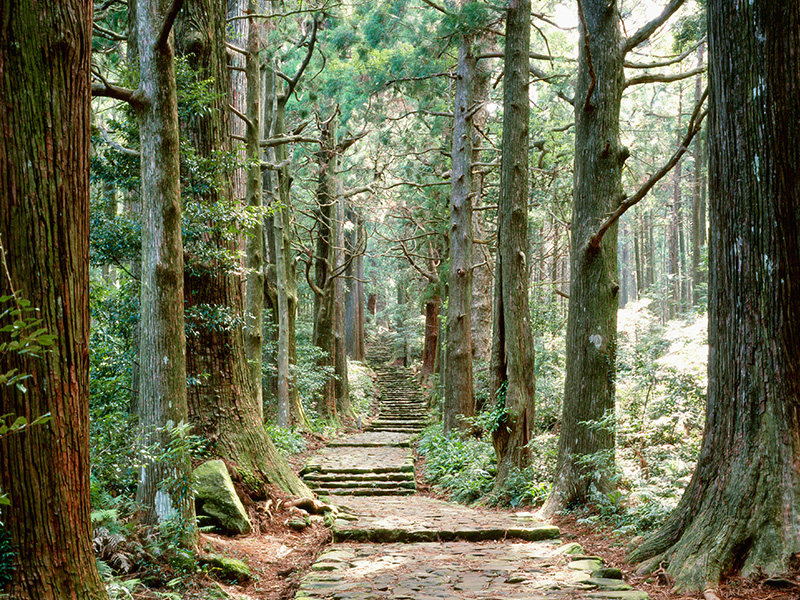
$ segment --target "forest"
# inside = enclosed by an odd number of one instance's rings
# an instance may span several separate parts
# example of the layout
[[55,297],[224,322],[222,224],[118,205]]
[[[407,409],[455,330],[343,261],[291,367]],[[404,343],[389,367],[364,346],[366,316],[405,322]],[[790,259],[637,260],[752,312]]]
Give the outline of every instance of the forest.
[[202,563],[194,468],[211,459],[222,459],[249,508],[315,496],[297,472],[303,460],[340,434],[363,429],[375,416],[379,393],[369,352],[386,351],[389,362],[407,368],[425,394],[427,426],[415,441],[424,479],[435,494],[458,502],[502,509],[529,507],[544,519],[567,515],[627,542],[626,559],[642,575],[661,573],[675,595],[720,600],[720,586],[734,576],[795,586],[800,550],[800,224],[800,3],[706,0],[381,0],[349,3],[336,0],[4,0],[0,6],[0,502],[0,599],[217,598],[212,588],[196,587]]

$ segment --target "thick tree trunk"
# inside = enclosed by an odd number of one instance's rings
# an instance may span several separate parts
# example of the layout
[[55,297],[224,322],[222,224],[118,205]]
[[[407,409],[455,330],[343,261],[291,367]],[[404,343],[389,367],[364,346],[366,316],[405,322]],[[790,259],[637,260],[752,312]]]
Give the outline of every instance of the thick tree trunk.
[[[56,337],[51,350],[34,354],[0,353],[0,375],[15,369],[30,376],[18,385],[0,385],[0,415],[24,416],[29,422],[49,413],[51,421],[0,438],[0,489],[9,496],[10,506],[4,508],[2,517],[13,547],[11,594],[13,598],[44,600],[96,600],[108,598],[97,571],[91,544],[89,485],[88,415],[89,393],[88,368],[89,305],[88,232],[89,198],[91,4],[72,0],[57,0],[35,11],[26,2],[10,2],[5,6],[0,38],[0,220],[0,296],[18,295],[0,304],[0,313],[18,307],[19,298],[29,301],[41,323],[37,325]],[[6,315],[0,326],[10,325],[13,319]],[[0,342],[10,341],[7,333],[1,333]]]
[[450,204],[448,303],[447,326],[447,359],[445,363],[445,387],[443,423],[445,435],[466,426],[460,417],[472,417],[474,410],[471,330],[472,276],[472,203],[471,194],[472,126],[470,113],[473,103],[473,90],[476,59],[473,53],[472,40],[464,37],[459,46],[455,89]]
[[495,271],[495,308],[492,359],[492,391],[497,391],[496,403],[505,406],[505,415],[492,435],[498,463],[495,490],[501,489],[512,469],[524,467],[528,461],[528,451],[525,447],[530,439],[535,410],[534,346],[530,320],[527,254],[528,250],[529,114],[529,92],[530,0],[519,0],[508,7],[506,26],[506,43],[504,69],[504,111],[497,253],[497,263]]
[[363,251],[365,247],[365,233],[363,220],[354,209],[350,209],[348,213],[348,220],[353,226],[347,234],[347,253],[348,267],[346,271],[347,284],[346,301],[346,319],[345,323],[347,355],[354,360],[361,361],[365,359],[364,301],[363,273]]
[[[494,263],[488,243],[473,244],[473,267],[471,322],[471,338],[473,358],[488,364],[491,356],[492,336],[492,307],[494,280]],[[474,102],[476,111],[472,118],[473,133],[472,164],[482,161],[480,148],[489,114],[487,107],[492,81],[492,61],[482,60],[476,64],[474,82]],[[472,175],[472,205],[479,208],[483,203],[486,170],[475,170]],[[484,220],[486,211],[477,210],[472,212],[472,233],[473,239],[488,242]],[[488,44],[481,40],[477,47],[496,46],[493,42]]]
[[613,463],[614,433],[612,426],[596,427],[606,417],[613,418],[618,299],[617,226],[613,225],[597,248],[588,243],[606,216],[615,210],[622,195],[621,174],[627,153],[619,142],[619,117],[624,78],[623,69],[624,56],[616,2],[603,0],[582,0],[582,18],[578,72],[575,99],[576,131],[569,304],[566,345],[566,378],[556,477],[553,489],[543,510],[548,513],[588,498],[591,485],[601,492],[610,490],[609,472],[610,464],[587,463],[587,459],[604,457],[607,463]]
[[696,471],[679,505],[661,529],[631,556],[632,560],[650,559],[641,570],[652,570],[663,562],[681,593],[713,588],[724,575],[772,576],[792,569],[800,548],[800,416],[796,405],[800,394],[800,265],[800,176],[800,121],[793,117],[800,111],[800,88],[796,74],[800,71],[800,6],[767,2],[741,3],[713,0],[708,5],[708,18],[711,98],[709,132],[710,179],[709,388],[705,432]]
[[[184,331],[183,246],[181,231],[181,205],[178,119],[172,32],[163,45],[157,44],[164,18],[173,2],[166,0],[137,0],[137,36],[139,47],[140,103],[138,110],[141,155],[142,237],[142,260],[140,350],[141,380],[139,414],[142,441],[145,446],[157,444],[164,448],[171,442],[169,430],[188,421],[186,378],[186,343]],[[140,518],[143,523],[155,524],[176,516],[186,524],[194,521],[194,506],[188,489],[191,465],[188,456],[171,463],[148,461],[142,466],[136,500],[141,507]],[[181,480],[185,482],[168,492],[160,488],[165,480]]]
[[[289,493],[305,495],[308,491],[273,445],[263,426],[261,402],[256,392],[248,362],[244,328],[220,326],[218,322],[203,319],[209,308],[224,307],[235,317],[245,314],[242,278],[223,263],[206,261],[190,267],[185,274],[187,310],[196,316],[187,343],[187,360],[192,382],[188,393],[190,415],[196,431],[210,443],[212,454],[235,463],[246,481],[255,488],[264,483],[272,484]],[[188,5],[184,18],[186,26],[182,32],[183,49],[194,54],[194,67],[202,76],[215,81],[217,105],[202,117],[195,118],[187,131],[202,157],[210,158],[227,147],[227,109],[224,93],[227,86],[224,13],[215,10],[213,0]],[[225,178],[220,178],[217,185],[196,201],[210,204],[230,201],[232,190]],[[260,178],[260,169],[248,174],[248,191],[261,184],[250,181],[254,176]],[[248,138],[258,131],[257,122],[248,124]],[[250,145],[248,151],[261,155],[256,143],[255,148]],[[228,242],[227,250],[233,253],[237,248]],[[248,91],[249,105],[256,104]],[[264,488],[252,491],[266,495]],[[208,240],[209,243],[224,244],[218,240]],[[248,68],[258,68],[248,60]]]

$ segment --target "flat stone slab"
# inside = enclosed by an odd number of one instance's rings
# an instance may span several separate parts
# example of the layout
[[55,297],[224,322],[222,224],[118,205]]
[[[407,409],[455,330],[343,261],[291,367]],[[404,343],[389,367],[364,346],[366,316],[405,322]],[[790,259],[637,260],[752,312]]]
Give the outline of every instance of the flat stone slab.
[[329,444],[329,447],[345,447],[352,446],[375,447],[410,447],[412,435],[404,433],[385,432],[375,431],[373,432],[364,432],[348,436],[334,441]]
[[346,496],[336,500],[336,504],[348,514],[346,518],[337,519],[332,526],[333,541],[350,540],[376,542],[418,542],[464,540],[476,541],[512,538],[532,541],[557,538],[560,534],[557,527],[541,523],[526,515],[518,515],[471,508],[426,497],[356,497]]
[[346,446],[334,447],[329,446],[310,459],[300,474],[315,472],[366,473],[382,473],[396,471],[414,471],[414,463],[411,448]]
[[[558,544],[552,541],[532,542],[439,542],[392,544],[336,544],[321,554],[309,573],[302,580],[294,600],[385,600],[479,599],[484,600],[557,600],[597,598],[612,598],[623,592],[603,592],[595,586],[575,580],[576,571],[568,568],[569,556],[557,552]],[[629,598],[648,598],[642,591]]]

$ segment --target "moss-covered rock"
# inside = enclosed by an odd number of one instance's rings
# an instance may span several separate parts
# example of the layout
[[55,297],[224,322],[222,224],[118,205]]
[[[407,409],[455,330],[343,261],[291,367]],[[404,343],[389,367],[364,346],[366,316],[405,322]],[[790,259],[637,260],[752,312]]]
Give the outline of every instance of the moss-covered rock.
[[208,566],[209,575],[221,581],[230,582],[241,584],[248,582],[252,577],[251,571],[247,564],[240,560],[234,558],[217,555],[211,555],[201,559],[201,563]]
[[241,534],[248,533],[253,529],[245,509],[236,492],[224,461],[218,460],[213,460],[202,464],[194,472],[196,483],[195,503],[198,521],[201,526],[210,525],[222,534]]

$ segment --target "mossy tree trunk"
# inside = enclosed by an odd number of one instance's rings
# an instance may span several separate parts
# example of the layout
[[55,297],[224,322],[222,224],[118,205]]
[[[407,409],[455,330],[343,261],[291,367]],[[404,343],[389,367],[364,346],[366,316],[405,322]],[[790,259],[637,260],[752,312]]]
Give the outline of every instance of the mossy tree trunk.
[[527,443],[530,439],[535,409],[534,349],[529,308],[527,251],[528,247],[529,117],[529,90],[530,0],[518,0],[509,6],[507,14],[504,71],[504,114],[498,230],[492,360],[492,391],[497,393],[496,403],[504,403],[505,413],[492,435],[498,462],[495,490],[501,488],[512,469],[525,467],[528,459]]
[[629,152],[620,142],[619,124],[622,95],[625,87],[624,62],[626,54],[647,40],[682,4],[684,0],[671,0],[660,15],[625,39],[620,34],[620,17],[616,0],[579,0],[580,31],[578,71],[575,93],[575,145],[569,304],[566,343],[566,377],[555,481],[542,513],[548,514],[572,504],[586,502],[593,491],[604,494],[613,488],[615,434],[614,430],[617,324],[619,289],[616,220],[599,239],[596,234],[609,215],[617,209],[624,198],[622,191],[622,169]]
[[[189,370],[192,377],[188,396],[191,419],[196,431],[211,443],[211,453],[236,464],[242,477],[258,492],[264,493],[263,483],[272,484],[291,494],[308,495],[309,491],[292,471],[284,457],[277,452],[263,425],[261,403],[248,366],[246,328],[205,316],[218,314],[218,308],[235,321],[242,322],[245,314],[242,279],[235,263],[196,261],[188,266],[186,273],[186,307],[194,316],[187,346]],[[194,42],[185,49],[193,53],[196,69],[202,77],[214,80],[216,105],[187,125],[187,132],[203,157],[211,159],[214,155],[229,148],[227,109],[224,93],[228,86],[225,55],[225,13],[215,9],[213,0],[204,0],[188,7],[182,39]],[[227,178],[221,173],[206,194],[196,201],[211,204],[232,203],[232,190]],[[248,152],[256,152],[255,161],[260,157],[258,121],[247,119]],[[260,169],[258,165],[248,173],[247,188],[260,190]],[[259,86],[257,55],[252,61],[249,53],[246,67],[255,73],[256,77],[248,77],[248,84]],[[224,247],[234,256],[237,242],[220,239],[205,240]],[[251,96],[252,90],[247,87],[248,104],[258,115],[258,101]],[[252,33],[255,26],[250,22],[250,48],[258,48]]]
[[721,578],[739,572],[746,576],[778,575],[793,569],[800,546],[800,419],[797,403],[800,395],[800,223],[798,166],[800,162],[800,88],[796,74],[800,71],[800,6],[766,2],[740,3],[712,0],[708,5],[710,75],[709,174],[710,235],[709,304],[709,384],[705,432],[696,471],[679,504],[662,528],[631,555],[632,561],[646,561],[640,570],[649,572],[665,563],[678,591],[688,593],[715,587]]
[[[165,20],[173,6],[171,0],[138,0],[136,10],[140,84],[136,94],[140,134],[142,221],[142,255],[140,357],[141,372],[139,414],[142,441],[147,447],[156,444],[164,448],[172,441],[168,430],[188,422],[186,387],[186,345],[184,328],[183,243],[182,239],[179,140],[173,35]],[[140,519],[144,524],[156,524],[177,516],[186,524],[194,521],[194,506],[187,488],[191,465],[187,456],[172,463],[147,460],[142,467],[136,499],[141,506]],[[185,481],[170,491],[162,489],[165,481]]]
[[[0,385],[0,415],[14,414],[32,420],[49,413],[51,421],[0,438],[0,487],[12,504],[4,508],[2,518],[14,548],[10,597],[43,600],[100,600],[108,597],[98,574],[91,544],[89,484],[89,383],[88,372],[89,302],[88,231],[89,227],[90,89],[89,75],[92,27],[92,4],[76,0],[54,0],[34,11],[27,2],[5,2],[0,37],[0,211],[0,296],[18,295],[36,308],[41,327],[56,337],[51,350],[37,355],[5,351],[0,354],[0,375],[15,369],[30,376],[19,385]],[[0,303],[0,313],[15,306],[16,299]],[[0,328],[13,320],[5,316]],[[4,332],[0,341],[11,341]]]

